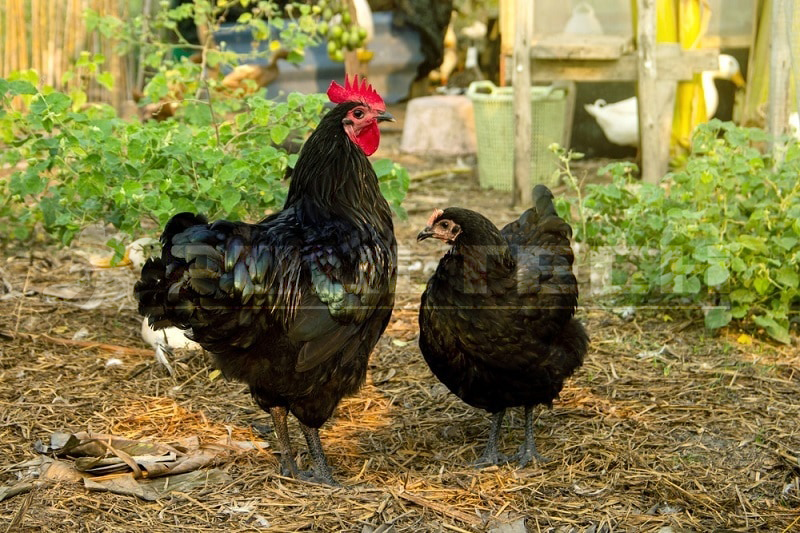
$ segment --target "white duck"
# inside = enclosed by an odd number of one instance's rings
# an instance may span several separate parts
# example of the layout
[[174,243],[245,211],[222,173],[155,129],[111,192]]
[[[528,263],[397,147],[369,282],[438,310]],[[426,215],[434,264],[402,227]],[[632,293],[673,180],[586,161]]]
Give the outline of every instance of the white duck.
[[[592,104],[584,104],[586,111],[596,119],[607,139],[612,143],[625,146],[639,146],[638,107],[638,97],[632,97],[615,103],[607,104],[603,99],[598,99]],[[719,96],[713,79],[726,79],[731,81],[738,87],[743,87],[745,83],[741,73],[740,65],[734,57],[726,54],[719,54],[719,71],[704,71],[701,75],[702,85],[704,93],[707,117],[712,118],[718,108]]]
[[[144,318],[141,325],[141,337],[154,349],[156,360],[165,367],[169,374],[173,375],[173,369],[169,361],[174,349],[191,350],[202,350],[201,346],[186,336],[186,331],[175,327],[169,327],[155,331]],[[149,238],[141,238],[131,243],[127,246],[122,259],[115,265],[111,265],[111,257],[99,258],[92,258],[90,261],[93,266],[103,268],[109,268],[113,266],[122,267],[129,266],[139,272],[147,259],[159,253],[160,243],[157,239]]]

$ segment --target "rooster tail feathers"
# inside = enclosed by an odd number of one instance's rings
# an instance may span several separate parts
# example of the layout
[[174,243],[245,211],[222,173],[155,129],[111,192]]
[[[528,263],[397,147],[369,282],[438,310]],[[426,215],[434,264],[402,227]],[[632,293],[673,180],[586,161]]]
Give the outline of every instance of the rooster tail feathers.
[[134,295],[138,303],[138,311],[142,316],[146,316],[150,325],[156,328],[169,326],[170,322],[166,317],[167,312],[166,307],[166,265],[160,258],[148,259],[143,266],[140,280],[134,285]]
[[160,238],[162,245],[170,244],[174,236],[188,229],[193,226],[209,224],[205,216],[188,212],[183,212],[173,216],[168,222]]
[[157,329],[170,326],[178,325],[181,320],[178,316],[176,306],[169,301],[172,292],[180,288],[180,284],[174,283],[182,278],[183,272],[187,264],[183,258],[176,258],[173,254],[174,237],[194,227],[207,225],[207,219],[202,215],[185,212],[173,216],[167,223],[160,239],[162,246],[161,258],[151,258],[143,265],[140,280],[134,285],[134,295],[138,303],[138,310],[140,314],[147,317],[150,325]]

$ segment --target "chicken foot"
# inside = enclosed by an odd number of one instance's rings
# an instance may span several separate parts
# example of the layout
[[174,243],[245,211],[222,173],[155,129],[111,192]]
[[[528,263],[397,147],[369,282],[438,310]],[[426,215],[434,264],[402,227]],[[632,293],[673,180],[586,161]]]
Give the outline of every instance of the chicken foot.
[[498,452],[498,440],[503,420],[505,413],[505,409],[492,414],[490,425],[489,434],[486,447],[482,454],[472,465],[477,468],[499,464],[507,462],[508,458],[504,455]]
[[301,473],[301,478],[307,481],[326,484],[336,487],[341,486],[333,478],[332,473],[321,445],[318,429],[309,427],[300,422],[300,427],[306,439],[309,452],[314,461],[314,466],[312,471],[305,471]]
[[519,468],[523,468],[530,463],[531,459],[535,459],[541,462],[548,462],[551,460],[537,452],[534,439],[533,416],[533,407],[525,406],[525,439],[519,448],[518,452],[509,458],[509,462],[517,460]]
[[281,475],[297,479],[299,470],[295,460],[295,455],[290,442],[287,423],[288,419],[288,411],[286,407],[270,407],[269,412],[272,417],[275,431],[277,436],[280,449],[280,469]]

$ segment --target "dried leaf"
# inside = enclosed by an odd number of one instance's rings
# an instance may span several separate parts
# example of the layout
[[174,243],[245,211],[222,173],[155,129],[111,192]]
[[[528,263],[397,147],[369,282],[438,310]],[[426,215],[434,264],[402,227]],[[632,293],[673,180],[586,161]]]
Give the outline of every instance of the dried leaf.
[[230,483],[232,480],[229,475],[218,469],[214,469],[206,471],[195,471],[179,475],[162,477],[152,480],[146,479],[137,481],[132,474],[126,474],[98,481],[90,478],[84,479],[84,485],[88,490],[99,491],[107,491],[118,494],[135,496],[143,500],[154,501],[174,491],[189,492],[194,489],[207,486],[211,484],[219,484]]

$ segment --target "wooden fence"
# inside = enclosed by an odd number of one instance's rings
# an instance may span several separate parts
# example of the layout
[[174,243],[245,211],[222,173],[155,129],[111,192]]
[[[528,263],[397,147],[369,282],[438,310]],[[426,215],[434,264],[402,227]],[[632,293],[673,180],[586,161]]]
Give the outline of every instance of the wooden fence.
[[[118,110],[129,98],[136,78],[135,73],[136,64],[133,55],[121,56],[117,50],[118,42],[112,37],[104,37],[98,30],[88,31],[84,19],[84,11],[91,9],[102,15],[114,15],[126,22],[132,20],[131,6],[138,3],[127,0],[0,0],[0,78],[6,77],[15,70],[35,69],[39,74],[41,82],[63,90],[81,86],[86,90],[90,101],[101,101],[113,104]],[[101,54],[106,58],[102,70],[112,74],[115,81],[113,90],[109,91],[75,67],[75,62],[83,50],[93,54]],[[68,82],[63,82],[63,74],[72,68],[76,75]]]

